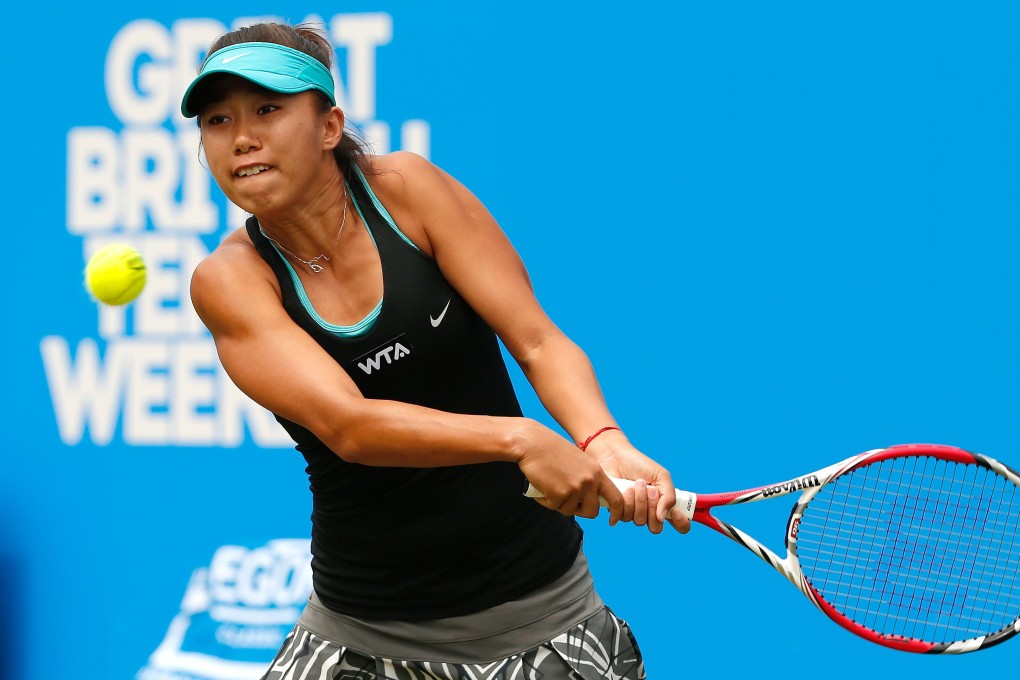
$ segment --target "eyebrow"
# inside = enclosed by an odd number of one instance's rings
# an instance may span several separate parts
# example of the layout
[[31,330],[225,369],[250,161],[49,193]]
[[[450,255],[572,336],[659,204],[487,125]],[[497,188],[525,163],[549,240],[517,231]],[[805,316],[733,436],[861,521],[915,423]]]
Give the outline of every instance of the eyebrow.
[[[210,78],[194,96],[199,104],[196,109],[200,110],[210,105],[221,103],[227,99],[232,89],[244,89],[256,94],[272,98],[288,96],[286,94],[274,91],[240,77],[227,74],[216,74],[221,77]],[[223,83],[233,80],[238,81],[229,88],[217,87]]]

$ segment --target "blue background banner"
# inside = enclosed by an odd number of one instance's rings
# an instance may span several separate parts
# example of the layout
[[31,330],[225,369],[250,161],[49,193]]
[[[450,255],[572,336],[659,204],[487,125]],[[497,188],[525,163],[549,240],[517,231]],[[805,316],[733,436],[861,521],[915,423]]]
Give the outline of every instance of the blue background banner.
[[[307,597],[308,490],[302,462],[270,417],[240,396],[219,369],[211,341],[189,306],[187,285],[193,266],[244,218],[228,206],[201,166],[196,127],[176,112],[180,95],[212,37],[253,17],[322,21],[337,49],[341,104],[379,152],[406,149],[422,153],[466,184],[486,203],[522,254],[546,311],[592,358],[611,407],[634,443],[670,468],[678,485],[701,492],[730,490],[788,478],[869,448],[919,441],[955,444],[1020,466],[1020,323],[1017,315],[1020,182],[1017,9],[1014,3],[894,2],[549,3],[287,2],[162,3],[154,13],[120,0],[96,10],[82,2],[62,9],[13,8],[3,50],[7,175],[4,185],[8,292],[4,309],[4,452],[0,459],[0,647],[5,677],[40,680],[68,674],[85,678],[160,680],[256,679]],[[830,623],[778,575],[703,526],[684,537],[608,525],[585,519],[587,550],[601,595],[637,631],[652,678],[768,671],[831,659],[830,678],[1015,674],[1020,642],[957,658],[925,658],[873,647]],[[150,285],[128,309],[99,309],[84,291],[80,275],[90,252],[114,240],[137,245],[150,265]],[[779,501],[724,514],[779,550],[790,503]],[[550,422],[518,371],[515,382],[528,415]]]

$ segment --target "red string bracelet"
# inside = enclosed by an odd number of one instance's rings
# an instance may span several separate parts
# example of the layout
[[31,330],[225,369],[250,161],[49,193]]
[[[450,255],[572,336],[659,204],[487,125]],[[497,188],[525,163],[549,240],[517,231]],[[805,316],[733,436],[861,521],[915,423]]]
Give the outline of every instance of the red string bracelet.
[[615,426],[607,426],[597,430],[582,442],[577,442],[576,444],[581,451],[584,452],[592,441],[601,434],[610,430],[620,430],[620,428]]

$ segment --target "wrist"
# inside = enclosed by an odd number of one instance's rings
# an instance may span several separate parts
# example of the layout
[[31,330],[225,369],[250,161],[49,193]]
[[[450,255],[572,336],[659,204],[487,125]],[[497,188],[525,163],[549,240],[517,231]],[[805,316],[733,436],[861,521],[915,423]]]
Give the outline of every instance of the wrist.
[[602,445],[615,441],[627,441],[621,430],[617,425],[606,425],[593,431],[583,439],[575,441],[575,445],[583,452],[589,452],[590,448],[595,447],[602,448]]
[[536,428],[541,427],[538,422],[529,418],[514,418],[515,423],[507,433],[506,449],[509,461],[519,464],[535,449],[535,442],[537,438]]

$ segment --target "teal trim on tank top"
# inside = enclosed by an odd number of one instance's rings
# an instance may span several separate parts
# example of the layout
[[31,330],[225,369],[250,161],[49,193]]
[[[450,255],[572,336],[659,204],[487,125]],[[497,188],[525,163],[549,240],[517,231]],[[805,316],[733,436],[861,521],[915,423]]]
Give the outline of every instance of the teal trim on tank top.
[[[301,304],[314,321],[323,329],[339,337],[352,338],[367,334],[372,328],[382,309],[384,298],[361,320],[354,324],[345,326],[330,323],[320,316],[312,304],[296,271],[285,254],[270,237],[269,242],[281,257],[289,272]],[[400,238],[420,253],[420,248],[402,232],[386,209],[378,199],[360,168],[355,164],[355,172],[369,195],[375,208]],[[355,197],[348,187],[348,193],[377,251],[378,245],[370,229],[368,229],[364,214]],[[260,226],[260,231],[267,236]]]
[[[373,204],[379,213],[402,240],[416,250],[420,251],[420,248],[402,232],[386,209],[378,199],[359,166],[354,165],[355,172],[361,181],[367,192]],[[357,209],[364,222],[364,217],[361,212],[360,208]],[[356,201],[354,201],[355,207],[358,207]]]
[[[330,323],[320,316],[312,304],[296,271],[285,254],[270,237],[269,242],[277,252],[288,269],[298,297],[302,305],[311,318],[324,330],[339,337],[350,338],[359,337],[369,332],[373,326],[381,311],[383,303],[383,299],[361,320],[354,324],[345,326]],[[370,229],[366,229],[374,245],[378,248]],[[348,188],[348,194],[351,195],[352,201],[357,209],[357,203]],[[260,224],[260,231],[265,235]],[[362,212],[358,208],[359,215]]]
[[315,309],[310,300],[296,271],[278,246],[270,240],[271,244],[281,257],[289,272],[299,299],[305,310],[320,327],[336,336],[350,338],[359,337],[369,332],[380,314],[383,303],[382,299],[363,319],[352,325],[347,326],[332,324],[321,317]]

